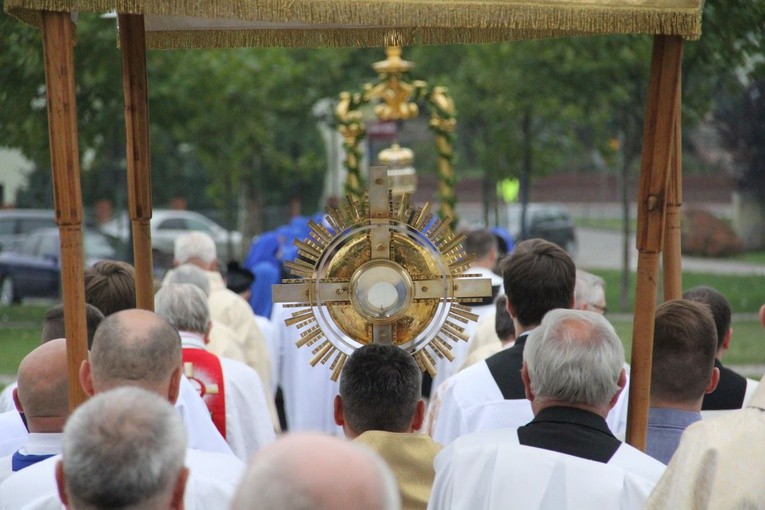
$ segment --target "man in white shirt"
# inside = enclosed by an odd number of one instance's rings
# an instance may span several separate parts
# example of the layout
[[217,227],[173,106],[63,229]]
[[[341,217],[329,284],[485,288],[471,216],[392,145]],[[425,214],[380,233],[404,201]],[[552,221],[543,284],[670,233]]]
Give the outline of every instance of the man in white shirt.
[[217,270],[217,262],[216,245],[210,236],[201,232],[190,232],[176,237],[174,248],[174,265],[192,264],[204,270],[209,282],[209,304],[212,318],[227,325],[244,341],[247,364],[257,371],[265,388],[271,388],[271,363],[268,349],[251,308],[248,303],[237,294],[228,289],[221,275]]
[[56,478],[60,500],[71,509],[100,509],[129,507],[161,510],[182,508],[188,470],[184,465],[186,439],[181,420],[168,402],[155,394],[138,388],[122,387],[95,396],[81,406],[73,413],[64,430],[62,459],[57,462]]
[[621,442],[610,432],[605,419],[626,384],[623,346],[611,325],[600,315],[590,312],[559,309],[547,313],[539,326],[529,335],[523,355],[521,374],[524,391],[533,409],[534,419],[525,426],[475,433],[458,438],[435,458],[436,476],[428,509],[505,509],[509,501],[519,508],[532,509],[587,508],[640,509],[664,470],[663,464],[634,448]]
[[0,483],[14,473],[45,459],[61,453],[61,432],[69,414],[67,375],[66,340],[59,338],[47,342],[38,347],[25,357],[19,365],[18,378],[18,385],[13,392],[13,399],[18,411],[24,418],[29,434],[24,444],[11,455],[0,458]]
[[530,239],[517,244],[513,252],[503,266],[504,288],[508,300],[507,307],[515,325],[516,339],[514,345],[456,374],[444,395],[440,410],[433,426],[433,439],[445,445],[461,435],[476,431],[523,425],[532,418],[531,408],[526,398],[520,374],[526,337],[539,324],[546,313],[555,308],[571,308],[574,302],[575,266],[570,256],[561,247],[541,239]]
[[[173,405],[178,398],[182,377],[182,363],[181,342],[178,334],[172,326],[152,312],[134,309],[118,312],[106,318],[96,331],[90,351],[80,370],[80,381],[86,394],[92,395],[123,386],[136,386],[159,394]],[[188,449],[186,459],[192,474],[188,485],[195,488],[186,492],[185,508],[213,509],[227,509],[244,465],[236,456]],[[0,485],[0,510],[26,508],[37,509],[58,508],[55,483],[53,473],[57,457],[53,457],[12,475]]]
[[179,332],[182,344],[185,375],[193,382],[209,409],[213,421],[236,455],[245,462],[259,449],[276,439],[266,398],[270,398],[270,392],[265,390],[256,372],[246,365],[237,361],[217,356],[206,349],[211,325],[207,299],[202,290],[192,284],[169,284],[162,287],[155,296],[155,312],[170,323]]

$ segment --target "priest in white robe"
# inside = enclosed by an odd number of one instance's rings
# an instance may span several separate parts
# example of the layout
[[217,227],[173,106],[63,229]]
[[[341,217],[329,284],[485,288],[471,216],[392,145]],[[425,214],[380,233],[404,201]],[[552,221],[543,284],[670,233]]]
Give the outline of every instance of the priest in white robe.
[[524,353],[521,375],[525,392],[534,412],[534,419],[525,426],[477,433],[461,437],[446,447],[435,459],[436,477],[428,509],[498,509],[510,506],[527,509],[607,508],[612,509],[640,509],[664,470],[663,464],[617,439],[608,428],[605,418],[624,388],[625,380],[623,347],[612,326],[599,314],[562,309],[548,312],[540,325],[530,335]]
[[258,449],[275,440],[275,434],[267,401],[271,394],[269,390],[264,389],[256,372],[248,366],[237,361],[217,356],[206,349],[211,325],[209,309],[206,296],[202,290],[192,284],[170,284],[161,288],[155,296],[155,312],[177,329],[181,337],[185,375],[193,378],[197,390],[207,406],[214,423],[238,457],[245,463]]

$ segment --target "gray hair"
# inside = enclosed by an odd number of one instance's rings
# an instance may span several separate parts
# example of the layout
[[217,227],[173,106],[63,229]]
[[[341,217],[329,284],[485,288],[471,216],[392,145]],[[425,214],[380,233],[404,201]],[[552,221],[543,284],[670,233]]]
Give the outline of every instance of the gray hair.
[[195,265],[186,263],[179,266],[170,271],[168,274],[165,284],[171,283],[180,284],[191,284],[200,288],[207,297],[210,293],[210,283],[204,271]]
[[210,313],[207,298],[201,289],[191,284],[168,284],[159,289],[155,296],[155,313],[167,321],[179,331],[186,331],[205,334],[210,323]]
[[[237,492],[232,510],[400,510],[401,498],[398,484],[391,470],[378,454],[363,445],[333,437],[314,434],[291,434],[283,437],[256,455],[251,462]],[[337,488],[330,483],[322,483],[327,477],[336,476],[345,481],[345,504],[339,502],[336,496]],[[319,467],[312,466],[311,455],[317,460]],[[355,498],[352,504],[347,503],[347,498]]]
[[167,322],[151,312],[136,309],[118,312],[105,318],[96,331],[90,353],[93,380],[101,386],[132,385],[154,385],[168,380],[181,364],[182,354],[181,341],[178,332]]
[[95,396],[75,410],[64,427],[62,463],[67,493],[76,509],[104,509],[153,508],[157,501],[168,498],[168,491],[172,491],[183,467],[186,450],[186,434],[179,415],[169,403],[157,395],[138,388],[122,387]]
[[214,262],[217,257],[215,241],[208,234],[198,231],[192,231],[178,236],[174,242],[174,258],[177,263],[185,263],[194,259],[198,259],[207,264]]
[[528,370],[532,391],[538,399],[552,399],[575,404],[586,404],[596,406],[608,405],[618,389],[618,380],[624,364],[624,348],[613,327],[602,315],[585,311],[558,309],[547,312],[540,326],[534,329],[529,336],[523,354]]

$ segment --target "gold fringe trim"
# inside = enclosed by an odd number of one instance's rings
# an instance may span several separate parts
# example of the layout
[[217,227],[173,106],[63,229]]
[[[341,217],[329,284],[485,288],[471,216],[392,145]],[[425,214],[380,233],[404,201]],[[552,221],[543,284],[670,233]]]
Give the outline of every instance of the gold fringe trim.
[[246,30],[233,30],[229,36],[225,30],[169,32],[152,36],[152,48],[185,48],[251,46],[371,46],[415,44],[476,43],[534,38],[637,33],[657,35],[674,35],[697,40],[701,34],[701,0],[644,0],[643,5],[626,4],[623,0],[592,0],[588,3],[558,0],[532,2],[515,0],[474,1],[440,0],[240,0],[227,1],[167,0],[6,0],[4,7],[6,12],[33,26],[41,26],[40,10],[63,11],[117,12],[163,16],[189,16],[203,18],[238,20],[253,20],[276,23],[300,23],[329,26],[356,26],[352,28],[333,28]]

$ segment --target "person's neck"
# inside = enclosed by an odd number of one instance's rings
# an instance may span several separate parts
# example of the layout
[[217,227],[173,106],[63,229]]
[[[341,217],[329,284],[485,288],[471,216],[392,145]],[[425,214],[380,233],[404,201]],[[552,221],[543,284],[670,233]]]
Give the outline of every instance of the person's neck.
[[693,412],[700,412],[702,407],[703,397],[692,402],[678,402],[660,398],[650,397],[650,408],[659,408],[670,409]]
[[531,325],[522,325],[516,321],[515,322],[516,339],[523,334],[527,333],[531,331],[538,326],[537,324]]
[[535,416],[540,412],[545,409],[553,407],[567,407],[579,409],[594,413],[605,419],[608,415],[609,409],[608,407],[600,406],[595,406],[587,404],[577,403],[572,403],[560,400],[552,399],[546,399],[536,399],[531,402],[533,412]]
[[68,417],[31,417],[27,416],[27,425],[29,433],[59,433],[63,432],[64,425]]

